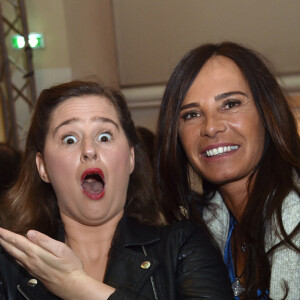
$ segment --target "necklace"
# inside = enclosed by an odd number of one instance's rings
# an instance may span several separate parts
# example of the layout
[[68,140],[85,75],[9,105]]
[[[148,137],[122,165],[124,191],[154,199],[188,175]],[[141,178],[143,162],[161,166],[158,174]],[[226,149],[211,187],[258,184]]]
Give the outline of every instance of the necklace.
[[[240,278],[244,275],[245,271],[245,268],[243,271],[239,276],[237,273],[237,268],[236,249],[237,249],[236,247],[235,232],[233,232],[233,237],[234,255],[234,266],[235,276],[236,276],[235,280],[232,284],[232,289],[235,297],[236,296],[240,296],[245,290],[245,289],[242,284],[241,285]],[[241,247],[242,252],[246,252],[247,249],[246,244],[245,242],[244,242]]]
[[235,297],[236,296],[240,296],[245,290],[245,289],[240,282],[239,279],[241,276],[237,277],[236,277],[235,281],[232,284],[232,289]]

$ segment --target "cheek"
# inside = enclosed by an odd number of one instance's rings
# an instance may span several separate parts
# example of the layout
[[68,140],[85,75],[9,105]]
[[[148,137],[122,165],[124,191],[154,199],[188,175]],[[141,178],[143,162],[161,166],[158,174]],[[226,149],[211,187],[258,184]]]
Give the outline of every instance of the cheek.
[[265,142],[266,134],[265,129],[262,123],[260,122],[259,122],[254,130],[255,133],[256,131],[256,135],[253,138],[253,142],[254,146],[253,147],[257,149],[257,151],[260,155],[261,156],[263,152],[265,146]]
[[[122,173],[123,174],[130,174],[131,170],[130,157],[130,151],[127,147],[125,148],[120,147],[120,148],[115,151],[111,151],[107,153],[106,158],[106,166],[114,172],[118,177],[118,174]],[[103,156],[103,160],[104,162],[104,158]]]
[[46,155],[46,157],[45,161],[48,175],[51,183],[53,183],[62,178],[66,179],[67,178],[69,177],[69,173],[75,174],[74,173],[74,159],[71,159],[71,157],[58,155],[60,154],[54,151],[50,154]]
[[196,140],[195,132],[196,128],[195,130],[191,130],[191,128],[186,126],[179,129],[179,139],[185,152],[187,156],[190,156],[190,152],[192,152],[193,146]]
[[246,134],[246,138],[247,136],[250,138],[251,138],[253,145],[258,148],[264,146],[265,134],[265,129],[260,119],[255,115],[253,118],[248,119],[248,121],[244,123],[243,127],[247,130]]
[[113,188],[109,190],[115,194],[117,194],[120,199],[123,199],[122,206],[124,206],[126,201],[126,192],[128,188],[128,185],[131,172],[130,161],[130,152],[126,149],[121,150],[123,151],[110,152],[110,155],[105,158],[107,158],[105,162],[103,162],[106,166],[107,172],[108,170],[109,181]]
[[247,118],[246,119],[245,117],[243,122],[236,122],[236,128],[239,126],[238,131],[244,138],[246,142],[247,147],[249,154],[252,158],[254,164],[255,163],[256,164],[260,159],[264,149],[265,143],[265,129],[262,122],[261,121],[257,114],[258,113],[249,114]]

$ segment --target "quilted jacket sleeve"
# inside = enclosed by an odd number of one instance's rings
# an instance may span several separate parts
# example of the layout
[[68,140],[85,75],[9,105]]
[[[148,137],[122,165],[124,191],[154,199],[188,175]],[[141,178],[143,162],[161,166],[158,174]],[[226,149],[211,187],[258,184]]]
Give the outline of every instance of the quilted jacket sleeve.
[[191,235],[187,236],[185,241],[181,246],[178,260],[177,275],[177,281],[178,299],[208,299],[221,300],[233,299],[233,295],[227,271],[219,251],[205,235],[200,228],[193,230]]
[[[159,240],[154,239],[154,241],[144,244],[148,256],[142,255],[141,261],[146,260],[151,261],[151,267],[146,272],[151,272],[146,276],[141,275],[139,268],[140,262],[135,264],[135,260],[137,255],[136,248],[127,249],[123,250],[119,248],[110,267],[110,272],[114,281],[108,282],[113,286],[117,287],[116,291],[110,296],[109,300],[121,299],[124,300],[144,300],[148,299],[171,300],[184,300],[201,299],[226,300],[233,299],[232,291],[227,271],[220,253],[217,247],[213,245],[200,228],[186,221],[174,223],[161,229]],[[138,285],[137,277],[139,276],[144,282]],[[117,279],[115,273],[121,274]],[[121,264],[123,268],[121,273],[120,270]],[[130,281],[126,280],[131,277]]]
[[151,298],[145,297],[140,295],[135,291],[131,290],[127,288],[118,288],[120,289],[116,289],[116,291],[107,299],[110,300],[147,300],[151,300]]

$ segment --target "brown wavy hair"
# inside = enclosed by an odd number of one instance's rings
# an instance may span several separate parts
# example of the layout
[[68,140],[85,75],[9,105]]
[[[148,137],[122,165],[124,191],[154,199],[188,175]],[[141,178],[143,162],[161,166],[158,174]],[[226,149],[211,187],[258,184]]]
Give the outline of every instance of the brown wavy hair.
[[180,107],[191,85],[204,64],[213,56],[222,55],[234,61],[243,74],[249,85],[259,114],[263,122],[266,133],[266,140],[264,153],[257,168],[253,172],[248,185],[248,201],[240,223],[241,233],[246,239],[250,246],[249,255],[246,262],[246,288],[245,299],[252,299],[257,298],[257,288],[265,291],[269,289],[271,269],[270,263],[268,258],[279,245],[275,246],[266,253],[264,245],[266,229],[271,223],[271,218],[275,215],[277,222],[282,242],[296,251],[300,251],[291,240],[300,230],[299,223],[292,233],[288,234],[283,227],[281,210],[283,201],[290,191],[295,191],[299,196],[300,192],[295,179],[299,181],[300,169],[300,144],[296,121],[290,109],[282,88],[278,84],[269,67],[266,59],[256,52],[241,45],[231,42],[224,42],[219,44],[206,44],[192,50],[184,56],[175,68],[167,84],[163,98],[160,111],[157,130],[157,143],[156,172],[158,184],[162,192],[163,210],[168,221],[184,219],[193,217],[196,210],[194,206],[200,207],[206,205],[216,192],[217,187],[203,179],[203,194],[196,197],[192,191],[189,179],[189,163],[178,136],[178,124]]
[[159,208],[153,188],[153,176],[148,160],[138,136],[128,108],[125,99],[119,91],[110,88],[96,82],[86,81],[71,81],[42,91],[36,104],[30,128],[28,132],[24,155],[24,159],[17,182],[9,191],[0,202],[0,214],[1,226],[18,233],[24,234],[30,229],[35,229],[54,237],[56,233],[60,219],[56,197],[55,193],[51,185],[42,181],[37,170],[35,161],[36,153],[43,153],[52,113],[58,105],[69,98],[90,95],[95,95],[104,97],[112,103],[117,111],[120,122],[130,145],[134,147],[135,153],[135,167],[130,177],[124,213],[137,219],[142,223],[157,225],[161,223]]

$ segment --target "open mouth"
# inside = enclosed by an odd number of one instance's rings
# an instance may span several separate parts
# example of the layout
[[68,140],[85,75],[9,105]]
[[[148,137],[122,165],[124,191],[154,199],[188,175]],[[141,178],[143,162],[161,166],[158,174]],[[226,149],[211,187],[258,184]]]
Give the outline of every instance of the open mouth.
[[81,179],[81,185],[83,193],[89,197],[91,199],[99,199],[103,197],[104,193],[105,182],[104,181],[104,175],[101,169],[96,168],[94,169],[88,169],[82,174]]

